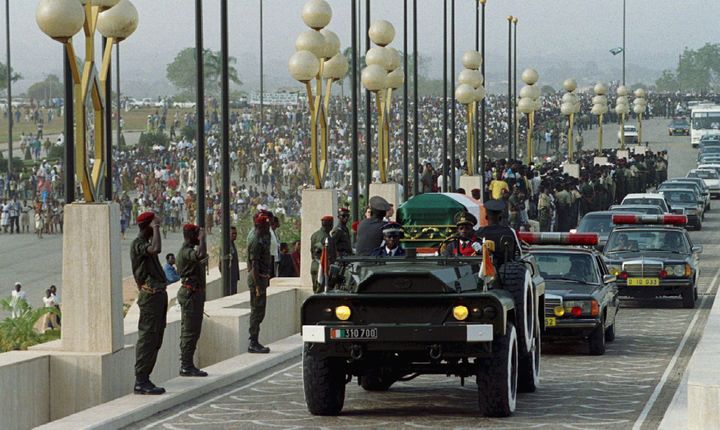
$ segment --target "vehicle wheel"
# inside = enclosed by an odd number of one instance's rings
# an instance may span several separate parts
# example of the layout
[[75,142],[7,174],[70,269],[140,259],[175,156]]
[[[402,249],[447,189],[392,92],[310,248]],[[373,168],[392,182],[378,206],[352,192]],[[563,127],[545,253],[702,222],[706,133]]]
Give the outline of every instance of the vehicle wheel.
[[477,371],[478,401],[480,412],[484,415],[490,417],[509,417],[516,409],[518,374],[518,348],[517,333],[513,324],[508,321],[505,335],[493,341],[492,350],[492,356],[477,359],[478,367]]
[[309,412],[314,415],[333,416],[337,415],[341,412],[344,402],[346,381],[345,366],[344,360],[340,358],[319,357],[308,351],[308,344],[305,343],[303,351],[303,380],[305,399]]
[[541,355],[541,332],[539,328],[539,323],[536,317],[535,328],[535,334],[533,347],[531,352],[519,359],[518,384],[518,391],[524,393],[536,391],[540,383],[539,379]]
[[696,225],[696,230],[698,231],[702,230],[702,223],[699,221]]
[[359,376],[360,384],[365,391],[387,391],[395,381],[390,372],[384,372],[382,368],[370,371],[365,375]]
[[530,272],[524,264],[515,262],[510,262],[503,265],[498,272],[501,278],[502,288],[511,293],[514,299],[516,314],[516,326],[519,349],[522,356],[526,355],[531,351],[535,334],[535,326],[534,322],[536,318],[534,289]]
[[602,324],[595,328],[589,337],[588,342],[590,355],[604,355],[606,350],[606,340],[605,336],[604,319]]
[[608,342],[613,342],[615,339],[616,334],[615,331],[615,323],[614,323],[606,329],[605,330],[605,341]]
[[691,289],[686,289],[682,291],[681,295],[683,308],[691,309],[695,307],[696,297],[696,286]]

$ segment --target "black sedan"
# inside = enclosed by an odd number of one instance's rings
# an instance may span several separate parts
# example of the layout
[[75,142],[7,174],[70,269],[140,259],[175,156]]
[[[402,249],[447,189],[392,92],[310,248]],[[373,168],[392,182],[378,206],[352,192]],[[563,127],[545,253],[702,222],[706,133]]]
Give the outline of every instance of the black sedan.
[[688,136],[690,135],[690,125],[686,119],[682,118],[677,118],[672,121],[668,126],[668,132],[669,136],[673,136],[677,135]]

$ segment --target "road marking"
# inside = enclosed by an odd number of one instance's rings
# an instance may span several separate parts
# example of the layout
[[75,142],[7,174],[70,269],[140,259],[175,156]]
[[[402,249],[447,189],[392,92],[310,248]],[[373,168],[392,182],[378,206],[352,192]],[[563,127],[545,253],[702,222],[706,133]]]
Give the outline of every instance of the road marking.
[[177,418],[182,415],[186,414],[196,409],[239,391],[253,386],[262,382],[264,382],[295,367],[299,366],[302,363],[294,363],[294,364],[251,383],[242,386],[214,397],[196,405],[186,409],[178,413],[147,425],[142,430],[149,429],[154,426],[173,419]]
[[[640,430],[654,404],[658,397],[678,359],[678,358],[684,347],[694,326],[698,319],[702,305],[708,296],[703,296],[698,305],[695,314],[688,327],[682,339],[668,365],[659,382],[635,423],[633,426],[633,430]],[[717,281],[720,276],[720,267],[716,273],[707,291],[709,291]]]

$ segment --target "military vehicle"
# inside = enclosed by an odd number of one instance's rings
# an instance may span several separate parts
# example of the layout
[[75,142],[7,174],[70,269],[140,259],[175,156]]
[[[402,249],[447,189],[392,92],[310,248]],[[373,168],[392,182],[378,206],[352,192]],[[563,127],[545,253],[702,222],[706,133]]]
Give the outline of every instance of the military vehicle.
[[407,256],[386,258],[358,257],[341,258],[330,269],[328,291],[308,297],[301,309],[303,348],[303,379],[306,404],[311,413],[317,415],[339,415],[343,408],[346,385],[355,377],[364,389],[370,391],[386,391],[397,381],[408,381],[422,374],[454,375],[461,377],[461,384],[468,377],[476,377],[480,413],[487,416],[506,417],[514,412],[518,392],[534,392],[539,384],[541,334],[544,329],[544,281],[537,270],[533,256],[525,252],[513,233],[515,252],[504,259],[505,263],[495,270],[492,253],[495,244],[486,240],[478,256],[460,257],[418,256],[417,249],[408,245]]

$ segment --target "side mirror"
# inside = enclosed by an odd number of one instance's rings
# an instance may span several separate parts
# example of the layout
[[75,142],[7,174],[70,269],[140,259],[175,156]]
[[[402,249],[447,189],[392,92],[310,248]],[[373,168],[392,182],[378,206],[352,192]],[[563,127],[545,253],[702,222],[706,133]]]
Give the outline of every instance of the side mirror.
[[693,253],[697,253],[699,254],[703,252],[703,246],[701,245],[696,245],[692,247],[692,251]]
[[597,243],[599,244],[595,245],[595,249],[600,252],[602,252],[604,248],[605,244],[606,243]]
[[617,279],[615,275],[611,275],[609,274],[603,276],[603,284],[607,284],[611,283],[616,282]]

